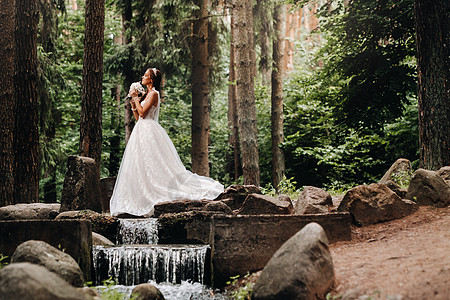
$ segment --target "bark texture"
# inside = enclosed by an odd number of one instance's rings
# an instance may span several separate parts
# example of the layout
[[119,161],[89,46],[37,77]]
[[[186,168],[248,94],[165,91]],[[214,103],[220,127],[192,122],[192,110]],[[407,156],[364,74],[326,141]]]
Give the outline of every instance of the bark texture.
[[260,178],[256,114],[254,87],[255,63],[254,38],[252,6],[252,1],[246,0],[244,1],[234,1],[233,5],[235,21],[234,23],[236,43],[235,41],[237,98],[238,106],[237,108],[239,124],[239,135],[242,159],[242,166],[245,186],[251,184],[258,186],[260,185]]
[[235,42],[234,15],[231,9],[230,48],[230,66],[229,77],[228,100],[228,125],[230,134],[229,137],[229,143],[231,146],[231,152],[230,167],[228,168],[230,174],[230,178],[234,178],[236,181],[242,173],[241,166],[240,153],[239,134],[239,130],[237,110],[236,82],[235,53]]
[[283,65],[284,43],[283,38],[284,28],[284,14],[285,10],[283,5],[276,5],[274,12],[274,26],[276,35],[273,44],[273,58],[272,81],[271,110],[271,118],[272,124],[271,128],[272,146],[272,179],[273,185],[276,189],[283,178],[285,170],[284,153],[282,148],[280,148],[280,144],[284,141],[283,122],[283,68],[282,70]]
[[38,121],[37,64],[37,31],[39,18],[39,14],[36,0],[16,0],[15,15],[16,16],[15,23],[16,28],[15,33],[15,76],[14,80],[15,90],[15,112],[14,152],[15,158],[14,183],[14,203],[29,203],[38,202],[39,192],[39,142]]
[[13,0],[0,0],[0,86],[2,87],[0,90],[0,207],[13,204],[14,188],[14,157],[13,138],[15,115],[13,112],[14,102],[14,36],[14,16],[15,8]]
[[192,171],[200,175],[209,176],[209,167],[208,150],[210,130],[209,86],[209,73],[208,31],[208,0],[196,0],[195,3],[200,9],[195,14],[195,19],[193,23],[193,36],[191,53],[192,57],[192,73],[191,77],[192,85],[192,124],[191,128],[192,132],[191,157],[192,163]]
[[103,68],[104,16],[105,18],[104,0],[87,0],[85,8],[85,34],[83,64],[83,79],[82,90],[81,113],[80,136],[80,145],[79,152],[81,156],[89,157],[94,159],[99,170],[100,170],[102,137],[102,92]]
[[435,171],[444,166],[450,165],[450,2],[446,0],[415,0],[414,5],[415,11],[418,76],[418,99],[419,121],[420,167]]

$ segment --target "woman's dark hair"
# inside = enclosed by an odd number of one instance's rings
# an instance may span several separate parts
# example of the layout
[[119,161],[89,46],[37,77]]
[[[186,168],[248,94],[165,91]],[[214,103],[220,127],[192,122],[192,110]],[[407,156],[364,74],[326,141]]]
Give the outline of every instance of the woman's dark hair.
[[150,72],[150,76],[153,82],[153,87],[159,92],[161,92],[161,88],[162,74],[159,69],[153,68],[149,68]]
[[[150,78],[151,78],[153,83],[153,87],[161,94],[161,88],[162,74],[159,69],[153,68],[149,68],[146,70],[150,70]],[[142,102],[145,98],[147,95],[149,91],[147,90],[140,98],[139,102]]]

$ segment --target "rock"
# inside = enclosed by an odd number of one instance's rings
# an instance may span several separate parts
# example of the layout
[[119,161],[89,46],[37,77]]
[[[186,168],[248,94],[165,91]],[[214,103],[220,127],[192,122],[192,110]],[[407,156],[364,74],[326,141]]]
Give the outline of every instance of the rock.
[[110,246],[114,246],[114,243],[110,241],[110,240],[103,236],[97,233],[93,232],[92,233],[92,245]]
[[269,196],[258,194],[249,194],[241,207],[238,212],[238,214],[243,215],[250,215],[273,214],[292,214],[293,210],[293,206],[291,202],[283,201],[278,200]]
[[412,200],[416,202],[420,205],[433,205],[439,207],[444,207],[450,204],[450,186],[446,184],[442,178],[435,171],[431,171],[423,169],[419,169],[414,172],[407,193],[406,198]]
[[27,262],[43,266],[52,272],[58,275],[72,285],[78,287],[82,287],[84,283],[83,273],[74,259],[69,255],[42,241],[34,240],[29,240],[19,245],[10,259],[14,263],[23,262]]
[[170,213],[178,213],[190,211],[199,211],[204,210],[204,207],[212,200],[176,200],[174,201],[166,201],[158,203],[154,205],[154,212],[153,217],[158,217],[163,214]]
[[294,214],[317,214],[328,213],[333,204],[331,195],[327,192],[319,188],[311,186],[307,186],[300,194],[294,208]]
[[313,222],[308,224],[301,230],[284,243],[268,262],[254,285],[252,299],[256,300],[261,299],[325,299],[326,294],[332,287],[335,277],[331,254],[328,247],[329,243],[328,239],[322,227],[318,224]]
[[5,206],[0,208],[0,220],[11,220],[34,219],[54,219],[58,215],[60,208],[60,204],[54,203],[50,204],[40,203],[33,203],[29,204],[18,204]]
[[210,201],[205,205],[204,210],[207,211],[216,212],[231,215],[233,214],[233,212],[230,207],[221,201]]
[[86,287],[78,288],[76,289],[85,295],[85,298],[95,300],[102,300],[101,295],[95,290],[91,288],[84,286]]
[[450,185],[450,166],[445,166],[436,171],[436,174],[442,178],[447,185]]
[[87,220],[91,222],[92,226],[92,231],[96,232],[104,236],[108,239],[112,241],[116,239],[117,232],[118,228],[118,222],[117,218],[113,217],[108,214],[102,214],[89,210],[83,210],[81,211],[68,211],[60,213],[55,219],[57,220],[80,219]]
[[388,180],[392,180],[393,181],[401,186],[406,182],[408,182],[412,172],[412,168],[411,163],[408,159],[403,158],[399,158],[394,162],[378,183],[385,184]]
[[280,194],[282,195],[278,195],[276,199],[278,200],[276,201],[282,201],[286,202],[291,203],[293,204],[291,199],[288,195]]
[[246,198],[250,194],[262,194],[260,189],[253,185],[231,185],[225,189],[223,193],[218,196],[216,200],[221,200],[233,210],[239,210]]
[[99,212],[102,212],[100,181],[100,175],[94,159],[86,157],[76,156],[68,156],[67,171],[65,176],[63,188],[61,196],[61,212],[75,210],[81,210],[88,209]]
[[160,290],[153,285],[148,283],[144,283],[138,285],[132,290],[131,297],[135,297],[132,299],[139,300],[163,300],[165,299],[163,295]]
[[405,198],[407,193],[407,189],[404,189],[400,187],[397,183],[391,180],[387,180],[389,181],[386,181],[385,185],[397,194],[400,198],[404,199]]
[[340,212],[348,211],[352,215],[353,221],[356,225],[361,226],[372,224],[405,217],[418,209],[418,206],[412,201],[402,199],[384,184],[373,183],[369,185],[360,185],[349,190],[344,196],[337,210]]
[[24,263],[13,263],[0,270],[0,299],[47,300],[45,299],[60,300],[84,300],[89,299],[81,292],[60,277],[54,273],[49,271],[45,267],[26,262]]
[[109,212],[110,208],[110,201],[114,188],[116,180],[116,177],[107,177],[109,178],[104,178],[100,179],[101,200],[102,213],[103,212]]

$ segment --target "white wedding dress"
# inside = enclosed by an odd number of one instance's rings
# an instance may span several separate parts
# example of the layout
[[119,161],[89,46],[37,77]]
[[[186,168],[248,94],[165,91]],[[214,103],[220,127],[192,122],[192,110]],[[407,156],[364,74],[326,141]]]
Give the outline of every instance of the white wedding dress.
[[152,216],[155,203],[166,201],[185,199],[191,200],[214,199],[224,190],[224,186],[213,179],[192,173],[185,168],[172,142],[166,132],[158,122],[160,99],[158,92],[158,103],[156,107],[152,106],[145,118],[140,117],[133,130],[124,153],[112,196],[110,200],[110,212],[113,217],[123,214],[130,214],[136,216]]

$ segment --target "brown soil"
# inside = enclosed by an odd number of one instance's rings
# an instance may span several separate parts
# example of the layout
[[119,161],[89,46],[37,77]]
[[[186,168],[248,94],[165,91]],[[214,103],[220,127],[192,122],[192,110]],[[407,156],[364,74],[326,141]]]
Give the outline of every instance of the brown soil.
[[[352,227],[352,241],[340,242],[330,245],[330,250],[332,255],[336,278],[334,290],[329,294],[329,299],[349,300],[353,299],[423,300],[435,299],[440,300],[450,300],[450,207],[438,208],[421,206],[418,211],[404,218],[363,227]],[[231,292],[248,284],[254,283],[261,273],[257,272],[241,280],[226,289]]]
[[450,208],[420,207],[418,211],[411,215],[404,218],[359,228],[352,227],[352,241],[334,243],[330,247],[335,268],[336,286],[332,294],[338,299],[368,299],[360,296],[367,296],[373,299],[415,299],[419,300],[434,299],[450,300]]

